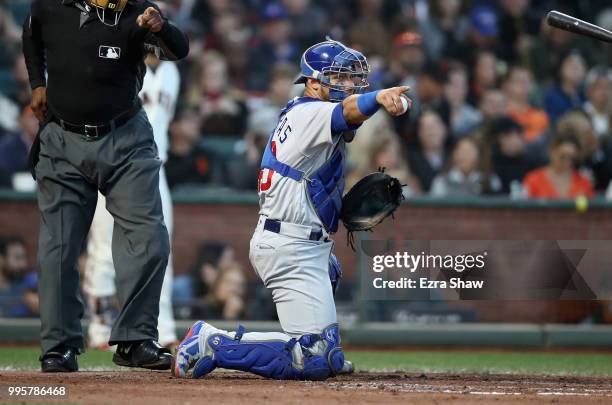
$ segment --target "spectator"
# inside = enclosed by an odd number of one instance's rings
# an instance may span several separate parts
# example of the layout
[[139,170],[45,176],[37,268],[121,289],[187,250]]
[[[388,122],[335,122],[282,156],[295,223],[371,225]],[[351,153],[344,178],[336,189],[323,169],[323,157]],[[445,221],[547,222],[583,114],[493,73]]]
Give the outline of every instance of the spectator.
[[308,0],[282,0],[282,3],[286,9],[290,20],[294,39],[297,41],[297,45],[299,49],[304,49],[321,40],[327,32],[328,28],[328,14],[315,2]]
[[0,38],[2,43],[2,47],[0,47],[0,68],[8,66],[14,61],[16,56],[19,54],[19,50],[21,43],[21,29],[15,22],[11,14],[4,6],[4,1],[0,6]]
[[439,61],[443,59],[454,59],[460,57],[466,50],[467,40],[470,24],[466,16],[462,12],[462,8],[466,5],[460,0],[435,0],[430,2],[431,6],[429,18],[421,22],[419,30],[424,39],[424,47],[426,51],[428,59],[434,61]]
[[168,159],[165,164],[167,178],[169,186],[173,190],[178,184],[224,184],[224,165],[222,160],[213,152],[201,147],[199,143],[199,127],[201,120],[197,113],[191,109],[182,112],[179,119],[170,124],[170,148],[168,152]]
[[235,2],[233,7],[225,9],[219,10],[219,14],[212,18],[212,24],[211,31],[205,36],[204,41],[206,51],[214,50],[220,53],[226,58],[227,66],[228,76],[232,78],[232,83],[236,83],[236,87],[244,87],[245,83],[244,76],[248,68],[248,43],[251,34],[249,26],[245,24],[245,21],[242,8]]
[[19,237],[9,237],[0,243],[0,255],[3,265],[0,277],[0,315],[8,317],[37,317],[39,310],[38,305],[37,282],[37,276],[35,272],[28,269],[26,248],[24,240]]
[[19,120],[20,130],[15,132],[7,134],[0,142],[0,167],[10,175],[18,172],[27,171],[28,152],[37,133],[39,124],[29,105],[22,110]]
[[555,85],[551,86],[545,93],[545,103],[546,111],[550,119],[553,124],[566,112],[573,109],[582,107],[585,100],[582,86],[585,78],[586,70],[586,65],[584,59],[579,52],[571,52],[563,58],[558,71],[558,79]]
[[273,69],[270,81],[264,97],[257,100],[252,100],[252,107],[250,117],[255,116],[260,113],[268,115],[269,111],[273,111],[277,115],[285,106],[290,98],[294,88],[298,85],[294,85],[294,81],[297,73],[295,69],[292,65],[285,63],[278,63]]
[[482,120],[482,116],[480,112],[466,102],[468,90],[468,81],[467,72],[462,64],[456,64],[451,66],[448,72],[447,79],[444,89],[445,99],[449,111],[450,125],[453,136],[458,137],[464,136],[476,129],[480,124]]
[[612,118],[612,70],[601,65],[590,70],[586,78],[586,84],[587,100],[584,105],[584,109],[590,117],[596,134],[600,137],[608,135],[612,135],[612,128],[611,124]]
[[[542,18],[540,28],[540,35],[535,39],[529,55],[530,66],[536,80],[544,85],[553,84],[558,75],[559,68],[568,54],[575,50],[584,56],[589,57],[593,52],[593,41],[589,38],[574,34],[565,30],[554,28],[545,23],[545,19]],[[572,10],[566,10],[564,12],[571,15],[576,15]]]
[[370,56],[379,55],[387,55],[391,41],[388,27],[384,25],[384,22],[381,16],[382,7],[384,2],[377,0],[362,0],[357,2],[358,11],[358,15],[354,21],[349,24],[347,32],[348,45],[355,49],[358,49],[365,54]]
[[527,69],[517,65],[515,65],[510,68],[506,79],[503,86],[503,89],[508,101],[507,114],[524,128],[524,134],[526,142],[532,142],[539,138],[549,127],[550,123],[547,114],[543,110],[535,108],[529,104],[529,97],[533,89],[533,85],[531,72]]
[[300,56],[298,48],[291,38],[291,25],[287,11],[283,5],[279,3],[269,3],[263,7],[260,16],[260,33],[254,40],[250,48],[248,60],[248,66],[247,89],[254,91],[264,91],[269,83],[272,67],[279,62],[285,62],[294,63]]
[[448,66],[445,64],[430,63],[425,65],[416,84],[416,91],[417,103],[422,107],[440,108],[444,97],[444,86],[448,72]]
[[499,74],[498,61],[494,53],[486,50],[477,53],[474,60],[471,82],[470,93],[467,100],[473,105],[478,105],[481,98],[485,91],[498,87],[499,79]]
[[470,23],[469,39],[472,45],[474,45],[477,50],[493,50],[497,43],[499,32],[498,17],[494,8],[485,4],[478,5],[472,9],[469,17]]
[[439,197],[446,196],[457,197],[476,196],[485,193],[495,193],[501,191],[501,182],[494,174],[486,173],[482,170],[483,164],[478,143],[474,138],[468,136],[462,138],[458,141],[452,154],[450,167],[448,169],[436,176],[432,183],[431,190],[431,195]]
[[425,54],[422,45],[422,36],[418,33],[414,31],[406,31],[397,35],[394,39],[389,61],[389,72],[385,87],[394,86],[408,86],[413,89],[416,87],[417,79],[423,69],[425,62]]
[[246,309],[247,280],[240,266],[235,265],[221,271],[219,275],[212,291],[206,298],[206,306],[201,306],[200,311],[197,315],[198,318],[209,318],[231,320],[235,320],[244,316]]
[[248,115],[248,111],[240,93],[232,89],[228,82],[227,64],[224,56],[215,51],[207,51],[194,67],[194,81],[189,88],[188,99],[189,106],[198,109],[200,120],[199,135],[244,136]]
[[551,141],[549,154],[550,158],[550,162],[547,166],[531,171],[525,178],[523,184],[529,198],[546,199],[573,199],[577,197],[582,196],[589,198],[593,197],[594,193],[593,187],[588,178],[580,174],[575,168],[575,162],[579,155],[580,151],[580,144],[578,140],[575,136],[567,135],[556,135]]
[[250,119],[249,128],[240,146],[244,149],[239,156],[226,163],[229,176],[228,180],[233,188],[255,191],[257,190],[258,178],[260,171],[261,158],[266,147],[271,131],[276,127],[278,116],[278,110],[274,113],[269,110],[263,110]]
[[501,182],[503,192],[507,194],[511,193],[515,198],[520,192],[521,184],[524,177],[528,172],[545,163],[542,157],[544,153],[538,143],[528,143],[525,138],[523,127],[517,122],[511,118],[507,117],[501,117],[491,122],[486,138],[487,145],[486,152],[488,160],[488,164],[492,166],[493,172],[497,174]]
[[221,271],[230,268],[236,264],[234,256],[234,250],[229,246],[221,242],[210,241],[204,243],[199,247],[197,261],[190,273],[177,276],[174,280],[173,285],[173,300],[184,303],[196,299],[202,299],[213,290]]
[[294,86],[293,82],[295,77],[293,69],[284,63],[275,67],[266,97],[252,102],[253,107],[249,117],[248,128],[243,141],[239,146],[242,150],[237,158],[231,160],[226,164],[229,175],[228,180],[234,188],[256,191],[261,158],[271,132],[277,124],[279,111],[284,107],[290,98],[290,94]]
[[449,131],[438,113],[432,110],[427,110],[420,115],[417,122],[417,130],[418,144],[413,147],[409,148],[408,157],[409,164],[412,171],[419,180],[420,188],[423,192],[429,192],[434,178],[442,169],[445,165],[448,154],[446,144]]
[[399,179],[401,183],[406,185],[403,189],[403,193],[406,198],[420,193],[420,186],[418,181],[411,173],[408,165],[403,157],[402,148],[399,139],[396,134],[389,130],[377,132],[375,136],[370,137],[367,147],[368,154],[365,158],[360,160],[360,165],[347,177],[347,188],[351,187],[362,178],[371,173],[384,168],[385,172],[390,175]]
[[414,91],[410,91],[408,95],[413,101],[410,113],[395,117],[393,120],[398,132],[402,137],[406,137],[410,132],[415,120],[419,117],[424,109],[435,109],[448,127],[449,123],[448,109],[444,109],[444,86],[446,79],[448,67],[446,63],[427,63],[423,68],[419,76],[415,86]]
[[511,64],[521,64],[529,61],[529,52],[533,44],[534,38],[539,34],[540,17],[534,13],[534,2],[530,0],[501,0],[500,4],[499,27],[501,40],[497,47],[500,58]]
[[[420,87],[421,93],[427,93],[431,88],[434,93],[441,93],[440,87],[437,83],[442,79],[436,78],[430,80],[424,72],[425,58],[425,54],[422,48],[422,39],[421,35],[414,31],[406,31],[397,35],[394,40],[389,62],[389,70],[383,82],[383,87],[402,86],[407,86],[411,87],[411,91],[406,95],[413,100],[411,112],[400,116],[393,119],[395,129],[400,135],[405,137],[409,133],[414,120],[419,114],[420,106],[417,93]],[[425,99],[430,94],[421,94]],[[437,97],[435,94],[431,97]]]
[[582,110],[574,110],[563,115],[558,121],[556,127],[556,133],[561,136],[567,136],[574,137],[578,140],[580,147],[575,162],[577,168],[581,173],[589,178],[594,184],[596,190],[604,190],[612,177],[612,145],[608,137],[602,138],[597,137],[590,119],[588,115]]
[[483,91],[479,104],[479,111],[482,113],[483,123],[489,123],[498,118],[506,116],[508,102],[504,93],[500,90],[496,88],[491,88]]
[[293,69],[283,63],[275,68],[266,97],[252,102],[253,106],[249,118],[248,129],[243,141],[238,145],[239,155],[227,163],[228,180],[233,188],[256,191],[261,158],[271,133],[278,121],[278,114],[290,98],[290,94],[294,86],[293,81],[295,77]]

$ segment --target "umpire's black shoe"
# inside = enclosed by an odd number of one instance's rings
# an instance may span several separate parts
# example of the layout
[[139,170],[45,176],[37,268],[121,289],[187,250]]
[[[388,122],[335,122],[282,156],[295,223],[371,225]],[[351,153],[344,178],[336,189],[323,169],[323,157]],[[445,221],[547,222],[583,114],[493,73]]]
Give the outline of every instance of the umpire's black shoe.
[[41,372],[73,372],[78,371],[77,355],[78,351],[72,347],[66,347],[64,348],[58,348],[57,350],[46,353],[45,355],[41,357]]
[[146,341],[124,342],[118,344],[117,349],[113,357],[113,362],[119,366],[130,367],[137,367],[155,370],[167,370],[171,368],[173,357],[169,350],[161,346],[158,342],[151,340],[144,340]]

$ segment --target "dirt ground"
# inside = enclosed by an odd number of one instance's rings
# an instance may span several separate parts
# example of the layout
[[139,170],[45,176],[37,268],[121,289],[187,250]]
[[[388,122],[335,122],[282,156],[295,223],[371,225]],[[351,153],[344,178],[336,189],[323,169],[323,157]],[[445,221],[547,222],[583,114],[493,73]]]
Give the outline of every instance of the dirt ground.
[[[69,374],[42,374],[38,372],[0,371],[1,402],[112,404],[146,405],[161,404],[239,404],[256,403],[277,404],[311,403],[315,404],[330,403],[356,404],[367,403],[387,404],[423,402],[432,403],[476,404],[493,402],[497,404],[520,403],[612,403],[612,379],[600,377],[557,377],[535,376],[390,373],[357,373],[353,375],[339,377],[322,382],[274,381],[243,373],[218,371],[201,380],[181,380],[173,378],[168,372],[105,372],[87,371]],[[11,385],[36,385],[64,385],[68,387],[68,398],[52,400],[48,398],[35,400],[31,397],[11,398],[7,396],[7,387]]]

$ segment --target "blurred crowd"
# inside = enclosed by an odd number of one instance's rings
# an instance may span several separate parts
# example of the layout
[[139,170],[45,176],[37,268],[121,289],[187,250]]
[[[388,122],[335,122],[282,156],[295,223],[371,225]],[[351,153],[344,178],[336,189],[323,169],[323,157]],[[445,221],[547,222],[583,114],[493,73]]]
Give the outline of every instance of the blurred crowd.
[[[166,174],[172,190],[222,189],[256,191],[261,155],[281,109],[291,97],[299,96],[304,86],[292,84],[298,73],[300,55],[309,46],[329,36],[365,53],[370,63],[370,90],[408,84],[414,105],[410,113],[395,119],[381,111],[361,127],[348,149],[347,178],[349,186],[368,173],[382,167],[406,184],[406,196],[468,197],[478,195],[505,195],[515,198],[545,198],[552,199],[603,196],[612,199],[612,46],[547,26],[543,17],[553,8],[612,30],[612,7],[608,0],[577,1],[563,0],[346,0],[171,0],[160,2],[165,14],[188,33],[191,43],[189,56],[179,63],[182,83],[176,115],[169,129],[169,147]],[[264,287],[249,282],[229,245],[207,241],[198,248],[197,260],[190,269],[178,269],[173,289],[176,315],[180,318],[274,319],[273,303]],[[29,106],[30,90],[21,47],[21,25],[30,9],[28,0],[0,0],[0,188],[31,190],[34,186],[26,167],[28,151],[39,125]],[[0,316],[37,316],[36,275],[27,265],[25,244],[17,236],[0,239]]]
[[[461,196],[503,194],[516,198],[572,198],[600,194],[612,197],[612,125],[612,46],[547,26],[544,18],[548,10],[556,9],[612,29],[612,8],[606,0],[582,1],[558,0],[355,0],[336,2],[329,0],[171,0],[160,2],[165,14],[188,33],[192,45],[188,58],[180,63],[182,86],[176,116],[169,129],[170,147],[166,168],[171,189],[216,188],[256,190],[260,156],[280,110],[290,98],[299,95],[304,86],[292,84],[298,72],[300,54],[309,46],[330,36],[364,52],[369,57],[371,90],[402,84],[410,86],[414,106],[411,113],[391,120],[383,111],[361,128],[349,149],[349,184],[382,166],[407,184],[406,195]],[[0,186],[21,189],[34,187],[24,176],[27,150],[38,127],[29,107],[29,85],[20,46],[21,24],[28,11],[28,0],[0,0]]]
[[[253,283],[247,276],[239,261],[234,257],[234,251],[230,245],[214,241],[205,241],[198,248],[196,260],[189,269],[184,269],[175,276],[172,289],[174,311],[177,319],[222,319],[233,320],[237,319],[270,320],[276,319],[276,311],[270,294],[261,283]],[[29,265],[33,255],[28,250],[25,240],[18,235],[0,236],[0,318],[37,318],[39,314],[38,293],[38,279],[36,270]],[[78,262],[78,269],[83,283],[85,264],[87,259],[86,246],[84,246]],[[118,310],[118,304],[114,297],[105,306],[112,312]],[[84,305],[91,305],[90,301],[86,300],[83,285],[81,285],[81,295]],[[86,308],[87,314],[92,309]]]
[[[347,171],[348,185],[381,167],[407,185],[406,196],[467,197],[477,195],[506,195],[512,198],[567,198],[605,196],[612,199],[612,46],[547,26],[543,17],[553,8],[612,30],[612,7],[607,0],[578,1],[566,0],[274,0],[168,0],[159,3],[166,15],[190,35],[190,55],[179,63],[182,83],[176,115],[169,129],[169,147],[166,173],[173,192],[205,188],[256,191],[261,155],[281,108],[304,88],[294,84],[303,50],[328,36],[364,52],[370,61],[370,90],[399,85],[410,85],[413,107],[410,113],[394,119],[381,111],[363,125],[348,149]],[[230,245],[208,241],[197,247],[197,258],[190,269],[178,269],[172,290],[177,318],[274,319],[275,311],[267,289],[247,278]],[[28,0],[0,0],[0,188],[31,190],[35,186],[27,172],[27,154],[39,124],[28,106],[31,94],[21,47],[21,25],[30,9]],[[37,274],[28,267],[26,245],[18,236],[0,239],[0,317],[38,316]]]

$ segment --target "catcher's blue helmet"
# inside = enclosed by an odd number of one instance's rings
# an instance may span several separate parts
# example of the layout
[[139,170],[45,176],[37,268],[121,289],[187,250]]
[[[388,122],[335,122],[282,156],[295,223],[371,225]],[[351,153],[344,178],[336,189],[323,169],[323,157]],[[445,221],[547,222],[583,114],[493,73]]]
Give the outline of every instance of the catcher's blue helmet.
[[[307,78],[313,78],[330,88],[330,101],[341,101],[351,94],[360,93],[369,86],[367,79],[370,69],[366,57],[360,52],[346,46],[339,41],[328,40],[314,45],[307,49],[302,55],[300,64],[301,72],[295,83],[306,83]],[[352,85],[344,84],[348,79]]]

